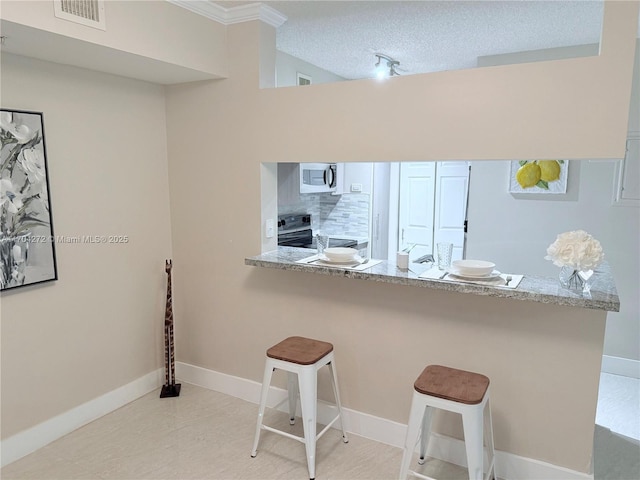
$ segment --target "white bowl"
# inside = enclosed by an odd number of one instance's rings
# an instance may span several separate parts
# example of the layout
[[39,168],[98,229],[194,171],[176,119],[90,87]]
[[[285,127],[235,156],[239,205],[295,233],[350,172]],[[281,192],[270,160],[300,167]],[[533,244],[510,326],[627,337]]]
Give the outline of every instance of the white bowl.
[[353,260],[359,251],[353,248],[341,247],[331,247],[323,249],[323,253],[330,261],[339,262],[347,262]]
[[479,260],[456,260],[452,262],[452,269],[457,273],[464,275],[478,276],[489,275],[491,274],[496,265],[491,262]]

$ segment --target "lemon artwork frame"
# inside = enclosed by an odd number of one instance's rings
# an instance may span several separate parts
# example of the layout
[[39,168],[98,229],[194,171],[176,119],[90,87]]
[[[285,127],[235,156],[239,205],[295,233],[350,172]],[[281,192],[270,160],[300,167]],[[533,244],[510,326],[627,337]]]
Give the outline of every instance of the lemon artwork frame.
[[509,191],[511,193],[552,194],[566,194],[569,162],[568,160],[554,159],[536,159],[532,160],[516,160],[510,162]]

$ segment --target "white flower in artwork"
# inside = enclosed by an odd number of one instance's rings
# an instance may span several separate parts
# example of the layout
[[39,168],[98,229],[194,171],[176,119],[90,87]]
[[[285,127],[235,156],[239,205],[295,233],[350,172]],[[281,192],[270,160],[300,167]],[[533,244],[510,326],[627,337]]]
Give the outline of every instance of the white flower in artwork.
[[18,269],[17,265],[12,269],[11,274],[12,281],[18,284],[22,284],[23,283],[25,278],[25,274]]
[[27,125],[21,124],[17,125],[14,121],[12,112],[2,111],[4,112],[0,112],[0,129],[10,134],[16,140],[18,144],[24,144],[28,142],[33,138],[35,133]]
[[24,259],[22,253],[22,248],[18,245],[14,245],[12,249],[12,253],[14,260],[16,263],[20,263],[24,262]]
[[46,188],[42,188],[38,196],[38,198],[41,204],[45,211],[49,211],[49,206],[48,189]]
[[6,178],[2,178],[0,181],[0,207],[6,207],[8,212],[15,215],[23,205],[22,198],[23,196],[17,188],[16,189],[10,179]]
[[548,247],[545,259],[553,261],[554,265],[561,267],[569,267],[579,271],[586,271],[594,269],[603,261],[604,255],[602,247],[599,241],[583,230],[577,230],[563,233],[558,235],[556,240]]
[[13,124],[13,114],[10,112],[5,111],[1,111],[0,114],[0,128],[3,130],[9,131],[11,127]]
[[18,159],[18,162],[27,176],[28,179],[31,184],[39,184],[45,179],[44,160],[44,155],[42,151],[34,148],[23,149]]

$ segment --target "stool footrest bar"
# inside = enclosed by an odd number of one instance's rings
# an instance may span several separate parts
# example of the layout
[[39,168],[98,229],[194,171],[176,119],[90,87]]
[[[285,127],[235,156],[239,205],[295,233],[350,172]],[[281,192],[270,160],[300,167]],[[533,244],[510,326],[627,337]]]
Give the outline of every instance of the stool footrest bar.
[[438,480],[436,479],[419,473],[414,471],[409,471],[408,473],[419,478],[426,480]]
[[302,442],[300,443],[305,443],[305,439],[302,437],[297,436],[292,434],[290,434],[281,430],[275,429],[275,428],[264,425],[262,425],[262,429],[293,439]]
[[321,432],[317,434],[316,439],[319,439],[340,417],[338,414],[328,425],[327,424]]

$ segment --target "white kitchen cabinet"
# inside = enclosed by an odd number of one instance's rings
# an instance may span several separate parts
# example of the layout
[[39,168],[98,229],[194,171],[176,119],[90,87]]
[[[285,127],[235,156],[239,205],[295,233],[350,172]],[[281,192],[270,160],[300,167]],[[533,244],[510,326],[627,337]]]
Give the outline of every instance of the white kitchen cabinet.
[[625,157],[617,162],[616,169],[614,200],[613,204],[617,206],[640,206],[640,132],[629,132],[626,145]]
[[351,162],[347,163],[337,163],[337,169],[338,175],[337,190],[332,194],[337,195],[352,193],[363,193],[370,194],[372,190],[373,170],[373,164],[366,162]]
[[278,206],[286,206],[299,203],[300,201],[300,190],[299,167],[297,163],[278,163],[277,169],[278,185],[278,189],[277,193],[278,199]]

